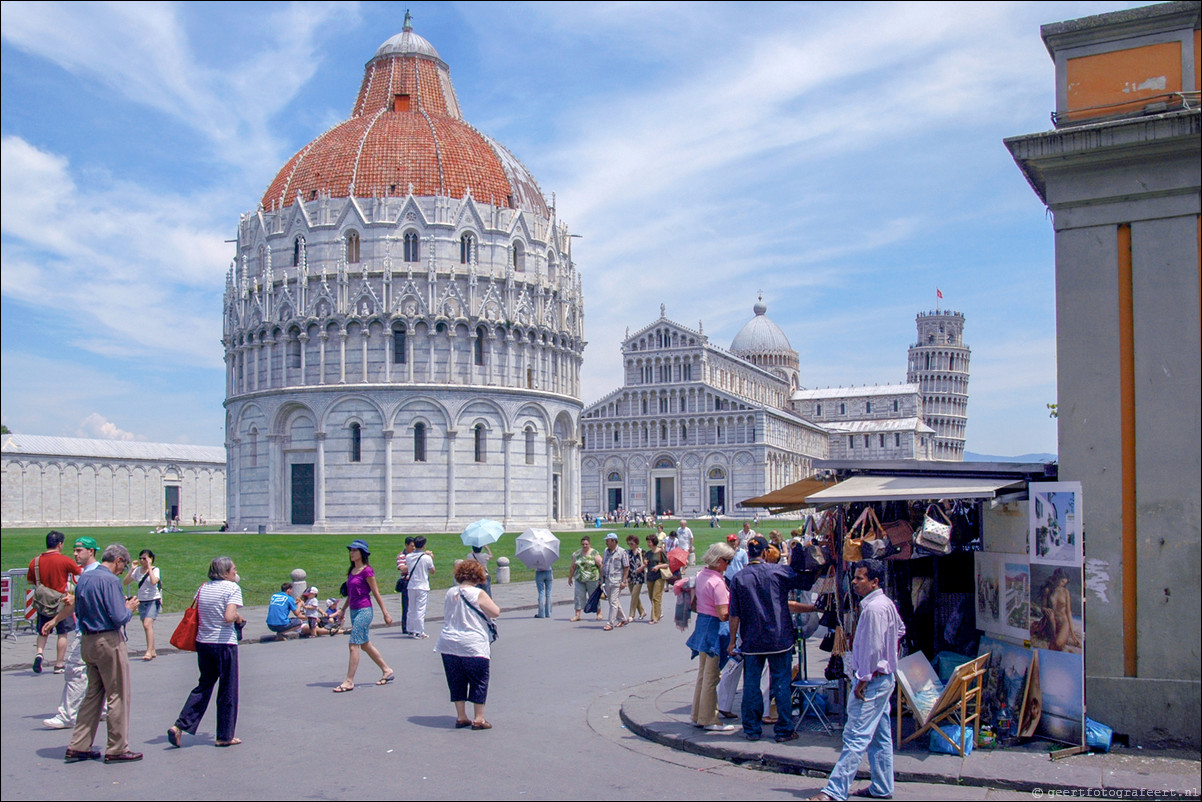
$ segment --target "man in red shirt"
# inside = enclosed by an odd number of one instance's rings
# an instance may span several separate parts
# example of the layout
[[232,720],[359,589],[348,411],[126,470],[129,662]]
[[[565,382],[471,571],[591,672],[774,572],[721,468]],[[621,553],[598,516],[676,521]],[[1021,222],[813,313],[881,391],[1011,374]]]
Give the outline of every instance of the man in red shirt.
[[[47,550],[30,562],[27,577],[28,581],[65,595],[69,579],[79,575],[82,569],[70,558],[61,553],[65,537],[63,533],[53,530],[46,535]],[[57,649],[54,673],[63,673],[68,637],[75,627],[74,617],[70,616],[58,622],[54,629],[57,636]],[[42,609],[37,611],[37,623],[36,655],[33,664],[33,671],[41,674],[44,648],[48,636],[42,632],[44,626],[54,618],[57,610],[46,615]]]

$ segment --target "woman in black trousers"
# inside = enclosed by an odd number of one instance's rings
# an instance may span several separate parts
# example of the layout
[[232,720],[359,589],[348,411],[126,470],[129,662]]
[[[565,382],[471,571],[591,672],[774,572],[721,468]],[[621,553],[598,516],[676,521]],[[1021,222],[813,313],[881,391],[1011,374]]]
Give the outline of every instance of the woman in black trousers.
[[198,684],[191,692],[175,724],[168,729],[167,737],[172,746],[180,747],[183,731],[194,735],[209,703],[214,686],[218,684],[216,747],[227,747],[241,744],[241,739],[235,737],[238,703],[238,661],[237,628],[246,622],[238,611],[243,602],[235,564],[229,557],[218,557],[212,561],[209,571],[209,580],[197,591],[199,626],[196,645],[200,676]]

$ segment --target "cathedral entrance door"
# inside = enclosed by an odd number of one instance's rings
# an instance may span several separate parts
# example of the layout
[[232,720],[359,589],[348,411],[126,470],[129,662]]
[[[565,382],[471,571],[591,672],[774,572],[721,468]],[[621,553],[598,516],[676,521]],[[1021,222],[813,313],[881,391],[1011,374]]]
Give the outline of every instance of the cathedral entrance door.
[[315,483],[314,464],[310,463],[291,464],[291,524],[296,525],[313,525],[315,516]]
[[711,485],[709,489],[709,510],[720,509],[724,509],[726,505],[725,502],[725,486],[715,486]]
[[614,512],[622,507],[622,488],[608,488],[608,498],[607,511]]
[[675,512],[677,508],[675,496],[675,477],[657,477],[655,480],[655,510],[657,515],[665,514],[669,509]]

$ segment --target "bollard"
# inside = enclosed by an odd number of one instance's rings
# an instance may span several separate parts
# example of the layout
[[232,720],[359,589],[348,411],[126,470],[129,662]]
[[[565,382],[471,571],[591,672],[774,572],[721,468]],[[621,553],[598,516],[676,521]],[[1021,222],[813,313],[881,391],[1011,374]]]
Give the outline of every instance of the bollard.
[[506,584],[510,582],[510,577],[509,558],[502,556],[497,558],[496,577],[496,583],[501,584]]

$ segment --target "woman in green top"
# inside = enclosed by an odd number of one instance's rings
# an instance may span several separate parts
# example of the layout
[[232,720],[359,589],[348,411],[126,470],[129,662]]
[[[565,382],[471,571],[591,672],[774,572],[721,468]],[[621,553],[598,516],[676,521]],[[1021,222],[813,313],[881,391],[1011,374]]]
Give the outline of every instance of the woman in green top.
[[[601,555],[591,547],[590,537],[581,537],[581,548],[572,554],[572,564],[567,581],[569,586],[575,585],[574,595],[575,605],[575,614],[571,621],[576,622],[580,621],[583,608],[589,597],[599,585],[602,560]],[[603,618],[598,610],[597,620]]]

